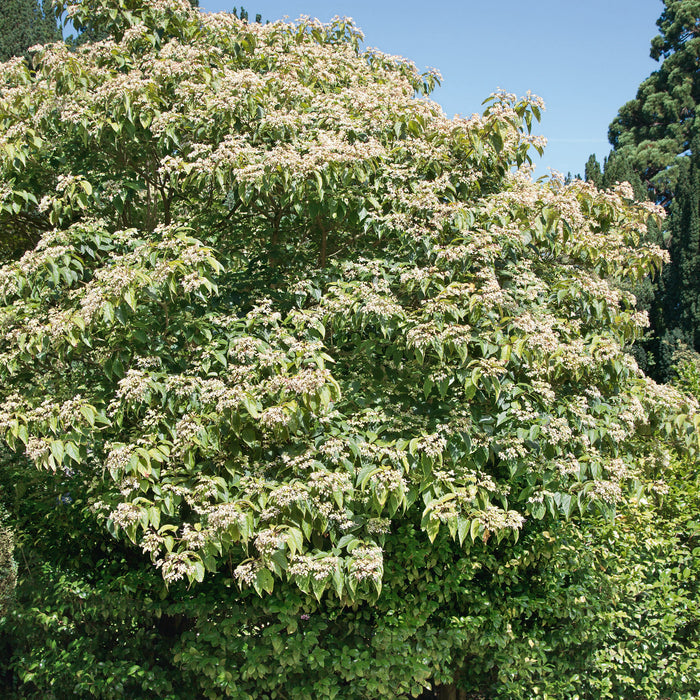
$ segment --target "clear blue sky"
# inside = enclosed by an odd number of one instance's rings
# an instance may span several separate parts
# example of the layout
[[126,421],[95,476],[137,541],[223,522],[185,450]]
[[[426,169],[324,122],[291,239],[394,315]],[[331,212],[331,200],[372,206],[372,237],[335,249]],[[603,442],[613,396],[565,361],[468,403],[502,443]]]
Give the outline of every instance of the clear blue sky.
[[[443,75],[443,84],[433,95],[449,116],[481,111],[481,102],[498,87],[521,95],[530,90],[544,99],[547,109],[538,131],[550,140],[543,159],[537,161],[537,175],[546,174],[548,167],[563,172],[582,173],[588,156],[594,151],[600,159],[608,153],[607,127],[621,105],[635,96],[638,84],[659,66],[649,56],[650,41],[657,32],[655,24],[663,9],[661,0],[450,0],[421,1],[411,0],[250,0],[244,4],[251,17],[260,12],[267,21],[309,15],[326,22],[336,15],[352,17],[365,34],[365,45],[412,59],[419,68],[437,67]],[[224,0],[199,0],[204,11],[229,11],[240,2]]]

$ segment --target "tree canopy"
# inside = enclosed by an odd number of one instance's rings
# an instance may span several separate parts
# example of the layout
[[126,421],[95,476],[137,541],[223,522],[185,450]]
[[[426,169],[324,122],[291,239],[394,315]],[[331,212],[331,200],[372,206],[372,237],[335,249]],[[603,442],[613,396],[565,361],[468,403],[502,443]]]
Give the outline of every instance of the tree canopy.
[[0,61],[6,61],[15,56],[24,56],[29,48],[35,45],[47,43],[61,39],[61,32],[50,0],[3,0],[0,10]]
[[655,200],[666,204],[673,195],[676,177],[676,158],[687,151],[697,130],[696,121],[697,105],[700,100],[700,83],[696,69],[700,48],[698,21],[700,17],[700,2],[696,0],[664,0],[664,9],[657,23],[660,33],[652,40],[651,57],[661,61],[659,69],[651,74],[639,87],[635,99],[624,104],[609,128],[609,139],[615,150],[620,151],[631,161],[632,166],[652,192]]
[[[628,186],[601,193],[590,183],[533,182],[528,167],[541,101],[500,92],[488,99],[483,116],[449,119],[426,97],[438,78],[405,60],[361,47],[361,32],[348,21],[248,24],[229,14],[199,14],[184,0],[81,0],[67,8],[76,26],[110,37],[71,49],[60,42],[37,51],[33,71],[19,58],[4,64],[0,89],[0,225],[4,241],[19,234],[28,250],[20,255],[8,249],[0,274],[0,431],[10,450],[4,474],[33,473],[34,508],[54,531],[65,519],[103,557],[90,586],[144,586],[144,616],[156,619],[154,598],[177,589],[182,600],[168,609],[169,634],[196,635],[197,644],[178,648],[173,664],[203,672],[187,680],[235,695],[248,682],[274,684],[262,665],[245,678],[232,666],[217,670],[199,626],[219,622],[215,645],[254,656],[250,635],[262,635],[277,654],[281,629],[294,636],[303,626],[303,605],[325,605],[325,613],[285,647],[286,658],[307,657],[325,624],[344,671],[336,678],[315,679],[314,693],[370,671],[339,649],[383,648],[383,662],[346,697],[377,697],[400,677],[397,693],[417,695],[425,684],[452,680],[454,655],[477,633],[474,597],[436,610],[484,567],[508,567],[513,584],[553,543],[569,518],[611,516],[617,505],[654,499],[668,488],[663,479],[674,449],[694,450],[699,420],[695,401],[644,376],[628,351],[647,323],[621,286],[657,270],[665,254],[644,239],[649,219],[663,214],[653,203],[635,204]],[[423,614],[406,581],[434,597],[435,607]],[[56,564],[85,559],[63,551]],[[421,654],[419,628],[433,651]],[[245,634],[238,626],[260,614]]]

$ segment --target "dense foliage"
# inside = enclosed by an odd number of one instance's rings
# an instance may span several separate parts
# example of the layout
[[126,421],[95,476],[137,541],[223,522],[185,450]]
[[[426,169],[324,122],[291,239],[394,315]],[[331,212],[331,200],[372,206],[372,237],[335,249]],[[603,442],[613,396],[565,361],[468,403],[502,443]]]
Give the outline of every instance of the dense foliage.
[[60,39],[61,35],[60,29],[50,0],[4,0],[0,5],[0,61],[6,61],[15,56],[25,56],[29,48],[39,44],[43,44]]
[[[475,543],[468,556],[443,532],[431,545],[410,518],[397,527],[388,550],[384,589],[376,605],[339,606],[336,599],[325,597],[319,602],[282,583],[263,599],[251,591],[237,592],[234,580],[221,573],[189,589],[180,581],[165,592],[159,573],[117,541],[101,538],[96,528],[86,527],[85,502],[60,502],[65,493],[47,474],[37,472],[18,505],[25,541],[20,543],[25,561],[16,605],[4,624],[0,644],[5,696],[26,698],[39,697],[286,698],[390,698],[415,696],[424,684],[450,681],[456,674],[461,689],[490,698],[619,698],[645,700],[653,696],[689,700],[697,695],[700,670],[698,471],[674,462],[667,472],[669,490],[662,507],[649,500],[621,506],[616,523],[590,515],[584,522],[558,521],[549,528],[527,526],[519,543]],[[16,464],[4,476],[32,477],[31,467]]]
[[[450,682],[503,697],[529,697],[536,687],[571,698],[576,682],[560,676],[566,659],[598,659],[586,692],[637,683],[616,677],[599,652],[621,631],[603,609],[612,599],[634,606],[628,574],[601,580],[598,566],[625,554],[610,519],[617,507],[630,520],[629,561],[647,571],[639,533],[672,482],[677,451],[694,453],[699,419],[696,401],[646,378],[627,351],[647,322],[622,287],[657,270],[664,252],[643,240],[656,206],[634,203],[628,186],[602,193],[589,183],[532,182],[528,152],[542,143],[529,133],[542,105],[532,96],[494,95],[482,116],[450,120],[425,96],[437,79],[402,59],[361,49],[359,31],[347,21],[249,24],[231,15],[200,15],[184,0],[83,0],[68,8],[78,28],[111,38],[70,49],[59,42],[37,52],[32,72],[20,58],[3,65],[0,93],[0,237],[7,243],[0,275],[0,431],[7,445],[2,468],[3,492],[25,568],[17,586],[18,605],[5,621],[5,684],[21,697],[136,696],[143,690],[161,697],[401,697]],[[649,658],[670,640],[678,640],[681,665],[694,632],[667,624]]]

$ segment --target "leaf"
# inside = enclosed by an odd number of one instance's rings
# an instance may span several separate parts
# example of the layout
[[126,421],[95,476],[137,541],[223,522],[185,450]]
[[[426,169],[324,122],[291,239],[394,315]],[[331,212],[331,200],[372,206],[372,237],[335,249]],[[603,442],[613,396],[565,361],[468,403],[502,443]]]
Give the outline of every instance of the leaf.
[[333,572],[332,577],[332,581],[336,595],[340,599],[342,598],[344,581],[344,577],[342,572],[337,565]]
[[247,411],[252,418],[256,419],[260,417],[260,407],[256,399],[249,395],[248,393],[243,394],[242,402]]
[[85,404],[80,406],[80,410],[81,414],[85,417],[90,426],[94,426],[97,413],[96,409],[90,405]]
[[313,593],[317,600],[320,602],[322,598],[323,594],[327,587],[327,579],[319,579],[315,577],[311,577],[311,585]]
[[259,595],[262,595],[263,591],[269,594],[273,593],[274,585],[274,579],[270,570],[266,568],[262,568],[257,571],[253,582],[254,588]]
[[435,538],[436,538],[440,528],[440,523],[439,519],[435,517],[428,518],[428,521],[425,530],[431,543],[434,542]]
[[529,511],[533,518],[539,520],[543,518],[546,512],[546,503],[537,501],[529,504]]
[[304,539],[302,531],[299,529],[291,526],[286,532],[285,540],[292,556],[303,551],[303,545]]
[[67,441],[64,446],[66,454],[76,463],[80,463],[82,461],[80,456],[80,452],[78,447],[75,443],[71,441]]
[[205,568],[204,564],[200,561],[195,561],[193,565],[194,567],[194,577],[197,582],[202,582],[204,578],[205,574]]
[[254,430],[249,427],[247,427],[242,430],[241,435],[242,440],[249,446],[253,446],[257,444],[258,440],[257,436]]
[[53,440],[50,444],[50,449],[51,453],[58,464],[62,463],[65,452],[64,443],[60,440]]
[[457,526],[457,531],[460,545],[463,545],[469,531],[470,524],[468,520],[459,516]]

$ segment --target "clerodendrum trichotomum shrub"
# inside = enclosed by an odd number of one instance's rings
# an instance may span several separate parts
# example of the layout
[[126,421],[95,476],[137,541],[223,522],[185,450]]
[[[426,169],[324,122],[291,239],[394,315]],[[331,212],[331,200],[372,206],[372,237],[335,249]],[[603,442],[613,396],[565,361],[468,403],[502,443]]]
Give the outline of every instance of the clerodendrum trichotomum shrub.
[[[79,0],[67,8],[75,25],[109,38],[72,49],[59,42],[3,65],[0,89],[0,342],[0,433],[7,445],[3,482],[25,485],[10,498],[19,547],[36,558],[30,578],[50,602],[43,618],[19,612],[6,624],[34,642],[14,647],[13,684],[25,693],[132,698],[147,690],[162,697],[389,697],[418,694],[432,683],[506,683],[487,649],[509,645],[523,592],[535,574],[552,582],[568,541],[581,536],[583,524],[662,494],[670,451],[693,449],[698,419],[693,401],[644,377],[627,351],[646,325],[624,285],[656,270],[664,254],[643,239],[653,205],[632,203],[628,186],[601,193],[585,182],[532,181],[528,152],[543,145],[529,130],[540,114],[540,100],[496,93],[481,116],[449,119],[426,97],[438,78],[401,59],[361,48],[361,33],[347,21],[247,24],[228,14],[200,14],[185,0]],[[63,633],[66,652],[42,643]],[[37,544],[39,522],[52,543]],[[112,641],[91,642],[98,628]]]

